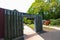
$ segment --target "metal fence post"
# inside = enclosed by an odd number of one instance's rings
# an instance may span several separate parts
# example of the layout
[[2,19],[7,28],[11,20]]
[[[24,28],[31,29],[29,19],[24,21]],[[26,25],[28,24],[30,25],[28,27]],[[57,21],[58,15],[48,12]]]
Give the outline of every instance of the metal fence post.
[[35,20],[34,24],[35,22],[35,31],[37,32],[41,32],[42,30],[42,17],[40,15],[36,15],[34,22]]

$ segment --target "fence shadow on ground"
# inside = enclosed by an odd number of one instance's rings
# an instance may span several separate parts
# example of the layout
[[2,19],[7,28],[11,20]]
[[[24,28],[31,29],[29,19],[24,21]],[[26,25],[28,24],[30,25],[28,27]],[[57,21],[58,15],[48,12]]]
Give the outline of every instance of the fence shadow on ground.
[[24,34],[25,37],[26,35],[25,39],[28,39],[29,38],[37,35],[37,33],[35,33],[28,35]]
[[48,33],[46,32],[48,31],[43,31],[45,30],[38,32],[38,34]]

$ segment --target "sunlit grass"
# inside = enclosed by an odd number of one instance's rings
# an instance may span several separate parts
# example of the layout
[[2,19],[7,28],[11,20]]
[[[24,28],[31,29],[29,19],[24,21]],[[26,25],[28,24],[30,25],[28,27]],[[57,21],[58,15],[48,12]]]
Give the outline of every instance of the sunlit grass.
[[27,24],[30,28],[34,29],[34,24]]

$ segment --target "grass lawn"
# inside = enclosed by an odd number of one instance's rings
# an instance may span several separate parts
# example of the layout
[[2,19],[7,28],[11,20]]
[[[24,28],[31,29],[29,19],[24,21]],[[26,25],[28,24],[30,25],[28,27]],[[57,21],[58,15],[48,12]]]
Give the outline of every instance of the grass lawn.
[[27,24],[30,28],[34,29],[34,24]]

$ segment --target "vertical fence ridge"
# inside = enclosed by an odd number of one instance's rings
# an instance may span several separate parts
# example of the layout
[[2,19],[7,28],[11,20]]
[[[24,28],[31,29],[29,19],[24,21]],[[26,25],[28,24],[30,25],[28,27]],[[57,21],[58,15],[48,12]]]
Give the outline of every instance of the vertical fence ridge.
[[19,37],[23,36],[22,33],[23,35],[23,30],[22,27],[23,29],[22,17],[20,13],[16,11],[9,10],[5,10],[5,40],[12,40]]

